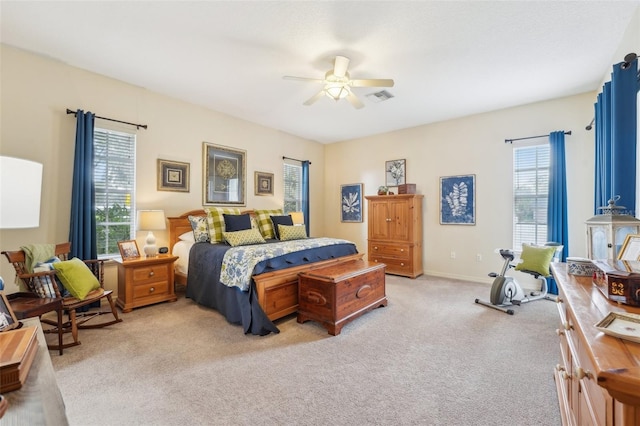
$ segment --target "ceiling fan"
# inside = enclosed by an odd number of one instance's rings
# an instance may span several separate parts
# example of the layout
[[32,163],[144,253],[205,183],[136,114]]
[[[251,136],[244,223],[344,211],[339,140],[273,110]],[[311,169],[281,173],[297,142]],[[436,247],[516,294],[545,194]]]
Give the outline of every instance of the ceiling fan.
[[288,80],[295,80],[317,82],[325,84],[321,91],[303,103],[308,106],[314,103],[324,96],[326,96],[336,101],[346,98],[356,110],[365,106],[356,95],[352,92],[351,88],[356,87],[393,87],[394,83],[393,79],[351,79],[350,75],[347,71],[350,59],[343,56],[336,56],[333,69],[326,72],[324,79],[319,79],[289,76],[282,77]]

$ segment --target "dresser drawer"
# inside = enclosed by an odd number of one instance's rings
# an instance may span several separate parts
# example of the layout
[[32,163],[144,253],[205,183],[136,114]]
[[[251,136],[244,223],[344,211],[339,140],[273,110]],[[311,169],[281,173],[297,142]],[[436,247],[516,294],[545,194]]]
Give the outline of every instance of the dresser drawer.
[[411,259],[412,253],[412,247],[408,245],[393,244],[383,243],[379,243],[374,241],[370,241],[368,247],[370,256],[379,256],[387,258],[404,259]]
[[137,267],[133,269],[132,273],[133,283],[131,284],[135,285],[151,281],[167,280],[169,273],[167,265],[148,265],[150,266]]
[[403,275],[412,273],[413,266],[410,260],[404,260],[393,258],[386,257],[382,256],[376,256],[371,253],[368,260],[374,263],[381,263],[386,265],[386,272],[394,274],[395,273]]

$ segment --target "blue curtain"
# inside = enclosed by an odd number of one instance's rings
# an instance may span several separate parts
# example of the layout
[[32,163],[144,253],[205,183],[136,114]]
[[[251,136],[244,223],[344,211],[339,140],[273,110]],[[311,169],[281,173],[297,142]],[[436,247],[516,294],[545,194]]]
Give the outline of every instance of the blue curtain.
[[[565,131],[556,131],[549,134],[550,148],[549,194],[548,196],[547,231],[547,237],[548,241],[558,243],[564,245],[561,261],[565,261],[569,250],[568,245],[568,227],[566,173],[565,144]],[[558,294],[557,286],[554,279],[548,279],[548,291],[553,294]]]
[[76,113],[77,122],[76,129],[75,151],[72,190],[72,198],[70,227],[71,257],[77,257],[83,260],[97,258],[96,224],[95,215],[95,190],[93,177],[94,165],[94,121],[95,115],[90,112],[85,113],[80,109]]
[[624,206],[633,214],[636,203],[636,156],[637,134],[637,105],[636,101],[638,89],[637,60],[636,58],[626,70],[621,68],[622,63],[614,64],[611,82],[606,83],[602,93],[598,97],[595,107],[596,151],[595,214],[601,213],[596,208],[607,205],[608,200],[620,195],[620,204]]
[[309,171],[310,161],[302,161],[302,209],[307,236],[308,234],[310,236],[309,209],[310,211],[309,198]]

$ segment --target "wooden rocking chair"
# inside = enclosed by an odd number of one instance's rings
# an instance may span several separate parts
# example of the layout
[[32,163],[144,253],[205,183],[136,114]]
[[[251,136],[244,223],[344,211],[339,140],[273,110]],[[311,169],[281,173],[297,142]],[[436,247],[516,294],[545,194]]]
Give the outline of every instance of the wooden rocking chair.
[[[25,266],[26,256],[23,250],[18,251],[6,251],[2,252],[13,266],[17,275],[30,291],[38,295],[43,295],[42,289],[47,287],[54,290],[57,297],[63,298],[62,309],[68,313],[68,321],[61,324],[47,318],[41,318],[41,322],[55,326],[43,331],[47,333],[59,333],[59,328],[62,328],[63,333],[71,333],[73,341],[65,344],[60,341],[59,346],[48,345],[50,349],[62,349],[78,345],[81,343],[78,337],[78,329],[100,328],[123,321],[119,317],[112,296],[112,290],[104,290],[104,260],[85,260],[84,262],[96,277],[100,285],[99,289],[90,291],[85,298],[81,300],[71,296],[63,297],[61,293],[55,278],[56,270],[34,273],[29,273]],[[89,311],[84,313],[76,313],[76,309],[100,301],[104,298],[108,300],[110,310]],[[54,254],[62,261],[67,261],[71,247],[71,242],[56,244]],[[84,325],[87,321],[104,314],[112,314],[114,319],[110,321]]]

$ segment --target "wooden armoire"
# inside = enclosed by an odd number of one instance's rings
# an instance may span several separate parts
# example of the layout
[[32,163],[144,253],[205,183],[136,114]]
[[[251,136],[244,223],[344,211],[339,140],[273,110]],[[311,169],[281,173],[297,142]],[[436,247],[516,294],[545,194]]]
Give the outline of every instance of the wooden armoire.
[[368,260],[386,264],[386,272],[390,274],[399,275],[415,278],[423,273],[423,246],[422,209],[423,195],[417,194],[403,194],[399,195],[366,196],[368,203]]

